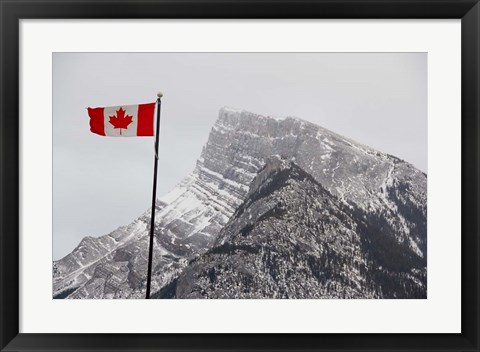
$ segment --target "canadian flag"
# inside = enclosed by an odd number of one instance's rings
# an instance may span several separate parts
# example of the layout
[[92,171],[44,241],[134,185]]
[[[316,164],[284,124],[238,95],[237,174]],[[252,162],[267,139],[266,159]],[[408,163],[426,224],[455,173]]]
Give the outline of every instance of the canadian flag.
[[155,103],[146,103],[148,104],[127,105],[108,107],[88,108],[88,113],[90,117],[90,128],[91,132],[104,136],[126,137],[145,136],[154,136],[154,117]]

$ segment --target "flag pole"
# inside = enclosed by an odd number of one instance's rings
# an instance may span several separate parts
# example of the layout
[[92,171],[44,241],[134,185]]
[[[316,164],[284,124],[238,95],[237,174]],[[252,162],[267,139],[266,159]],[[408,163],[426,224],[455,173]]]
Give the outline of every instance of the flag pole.
[[147,280],[146,295],[146,299],[150,299],[151,274],[152,268],[153,245],[155,222],[156,196],[157,176],[158,162],[160,130],[160,121],[161,99],[163,95],[160,91],[157,95],[157,119],[156,123],[155,146],[154,169],[152,203],[151,212],[150,233],[149,250],[148,265]]

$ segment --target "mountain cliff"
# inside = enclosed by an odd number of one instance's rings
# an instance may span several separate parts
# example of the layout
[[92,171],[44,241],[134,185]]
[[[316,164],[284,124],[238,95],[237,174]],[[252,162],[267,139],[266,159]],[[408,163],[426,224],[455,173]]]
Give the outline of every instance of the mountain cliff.
[[395,233],[378,227],[377,220],[361,210],[344,204],[294,163],[278,159],[268,160],[265,167],[256,178],[244,203],[240,206],[220,233],[212,249],[192,260],[175,282],[175,298],[426,298],[426,261],[405,244],[397,241]]
[[[426,248],[427,180],[426,175],[404,161],[355,142],[311,123],[295,118],[279,120],[254,114],[246,111],[222,108],[193,171],[173,190],[157,201],[152,290],[157,297],[174,296],[173,289],[176,279],[194,258],[199,258],[208,251],[227,243],[233,243],[225,229],[227,224],[251,196],[252,190],[262,183],[261,171],[272,156],[278,155],[312,178],[312,184],[328,193],[335,205],[369,218],[368,225],[379,229],[378,236],[385,234],[409,253],[413,252],[422,263],[426,262]],[[149,209],[131,224],[99,238],[87,237],[67,256],[53,263],[53,293],[55,298],[143,298],[145,288],[149,221],[150,213]],[[364,292],[364,297],[379,297],[378,291]],[[367,238],[362,248],[376,241]],[[369,259],[363,256],[366,265]],[[346,296],[358,297],[353,293]]]

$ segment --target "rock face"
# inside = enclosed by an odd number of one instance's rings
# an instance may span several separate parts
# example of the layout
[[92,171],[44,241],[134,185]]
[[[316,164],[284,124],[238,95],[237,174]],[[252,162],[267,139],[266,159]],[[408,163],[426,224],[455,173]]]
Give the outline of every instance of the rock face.
[[293,163],[279,159],[269,160],[253,183],[248,196],[220,233],[212,249],[197,258],[193,259],[174,284],[176,298],[426,298],[426,260],[417,255],[406,243],[399,243],[393,231],[378,227],[377,219],[357,208],[346,205],[324,188],[310,175]]
[[[236,241],[227,230],[234,222],[239,223],[238,212],[264,182],[266,162],[276,155],[292,169],[308,174],[313,182],[307,188],[312,187],[346,214],[368,218],[368,221],[339,224],[339,239],[347,240],[346,229],[353,226],[359,229],[351,239],[352,250],[361,250],[363,256],[359,254],[358,271],[364,264],[367,271],[374,265],[384,268],[392,280],[404,283],[417,279],[418,285],[404,292],[394,291],[387,293],[364,275],[354,283],[365,286],[348,286],[342,294],[318,288],[318,297],[423,297],[426,293],[425,267],[416,262],[411,268],[415,272],[395,271],[376,259],[371,259],[366,253],[367,249],[388,252],[391,245],[403,249],[411,262],[410,254],[426,265],[427,231],[426,225],[427,205],[427,176],[402,160],[364,146],[311,123],[294,118],[277,120],[244,111],[222,108],[195,168],[176,188],[157,202],[152,290],[155,297],[188,296],[183,274],[193,273],[191,259],[208,260],[202,254],[213,255],[208,251]],[[130,224],[100,238],[86,237],[69,255],[53,263],[53,293],[55,298],[143,298],[145,287],[150,210]],[[311,218],[312,230],[319,226],[334,226],[324,219],[318,224]],[[378,241],[371,238],[373,227],[380,238],[385,237],[388,242]],[[184,283],[179,286],[176,278],[185,270],[179,280]],[[274,161],[266,169],[277,169]],[[300,208],[300,200],[290,200]],[[260,224],[253,224],[257,232]],[[364,222],[368,228],[361,231]],[[315,246],[325,248],[320,242]],[[304,196],[299,188],[298,196]],[[335,237],[331,230],[328,236]]]

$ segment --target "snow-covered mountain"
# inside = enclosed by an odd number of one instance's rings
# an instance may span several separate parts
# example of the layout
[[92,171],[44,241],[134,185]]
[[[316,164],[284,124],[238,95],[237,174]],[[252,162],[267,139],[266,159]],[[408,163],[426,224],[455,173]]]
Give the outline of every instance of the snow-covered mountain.
[[[262,181],[257,175],[268,159],[275,155],[296,165],[322,187],[342,206],[369,217],[369,223],[395,239],[396,243],[426,262],[426,246],[427,176],[409,164],[397,158],[362,145],[311,123],[295,118],[275,119],[240,110],[222,108],[194,170],[173,190],[157,202],[156,215],[152,291],[156,297],[172,294],[172,284],[192,259],[201,255],[227,237],[225,231],[217,238],[231,217],[249,196],[249,191]],[[58,298],[143,298],[145,287],[150,210],[148,210],[131,224],[99,238],[87,237],[67,256],[53,263],[53,295]]]
[[268,161],[253,183],[248,196],[219,234],[213,247],[204,254],[192,260],[171,286],[170,292],[175,291],[175,298],[426,298],[426,260],[420,256],[405,243],[398,243],[394,231],[377,227],[376,218],[355,207],[346,205],[324,188],[309,174],[292,162],[276,158]]

